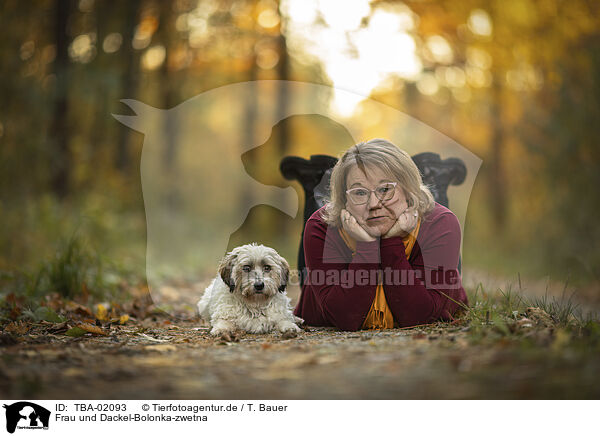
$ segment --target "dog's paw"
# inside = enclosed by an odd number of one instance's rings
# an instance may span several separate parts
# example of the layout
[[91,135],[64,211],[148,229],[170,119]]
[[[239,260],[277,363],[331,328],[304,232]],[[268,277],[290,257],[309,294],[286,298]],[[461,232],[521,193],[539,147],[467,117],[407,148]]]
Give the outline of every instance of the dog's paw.
[[294,338],[298,336],[298,334],[296,331],[290,330],[286,330],[288,331],[283,332],[281,336],[281,339],[285,340]]
[[213,327],[210,333],[213,337],[218,338],[226,342],[239,342],[239,337],[235,330],[235,329],[230,328],[222,326],[223,327]]
[[222,341],[229,342],[239,342],[239,336],[236,332],[230,331],[225,331],[220,334],[220,338]]
[[288,339],[296,337],[297,335],[301,330],[296,324],[289,323],[279,327],[279,329],[282,334],[282,339]]

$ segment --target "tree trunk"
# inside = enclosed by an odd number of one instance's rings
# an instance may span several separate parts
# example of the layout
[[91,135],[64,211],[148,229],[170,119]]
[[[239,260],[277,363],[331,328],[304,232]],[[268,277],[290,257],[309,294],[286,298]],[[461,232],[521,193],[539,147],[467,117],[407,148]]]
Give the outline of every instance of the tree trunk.
[[95,94],[94,117],[89,135],[89,143],[91,147],[90,154],[92,157],[92,165],[97,166],[102,155],[102,150],[108,142],[109,132],[114,123],[109,123],[110,117],[109,101],[110,95],[108,91],[109,87],[108,82],[105,78],[110,73],[109,68],[109,58],[103,51],[102,45],[105,38],[109,32],[108,31],[111,12],[115,10],[115,0],[110,0],[105,4],[95,4],[96,24],[96,32],[97,36],[96,41],[97,53],[94,61],[93,66],[98,73],[94,79],[96,89]]
[[[258,101],[256,80],[257,78],[257,66],[255,57],[253,54],[250,68],[248,74],[248,84],[246,88],[245,103],[244,129],[243,129],[240,147],[240,153],[242,153],[251,145],[255,144],[255,127],[257,120],[257,115],[258,111],[257,102]],[[242,197],[242,209],[245,210],[253,205],[253,192],[247,190]],[[246,163],[249,170],[253,171],[255,163],[253,157],[253,153],[246,153]]]
[[50,133],[54,146],[54,160],[52,182],[53,191],[61,199],[68,195],[70,188],[70,175],[72,160],[69,144],[70,137],[68,119],[68,51],[69,39],[67,33],[67,27],[71,6],[71,0],[55,0],[55,33],[56,55],[54,66],[54,73],[56,77],[56,86],[54,102],[53,118],[51,122]]
[[492,131],[490,154],[489,198],[493,221],[496,228],[499,231],[503,229],[506,221],[506,180],[504,172],[504,167],[502,149],[504,142],[504,135],[502,123],[501,104],[502,92],[499,75],[495,75],[493,82],[492,97],[493,99],[490,112],[490,123]]
[[[277,66],[278,79],[286,82],[280,84],[278,92],[277,107],[277,118],[282,119],[288,112],[289,99],[288,84],[290,77],[290,71],[289,58],[287,50],[287,43],[284,31],[285,27],[283,14],[281,12],[281,6],[279,1],[278,11],[280,19],[280,34],[277,38],[279,59]],[[287,153],[289,145],[289,126],[287,122],[282,122],[280,126],[278,141],[278,145],[279,151],[282,157]]]
[[[277,140],[279,156],[279,161],[285,157],[288,152],[290,144],[290,121],[283,118],[287,116],[290,96],[289,95],[290,67],[285,30],[284,16],[281,12],[281,2],[278,0],[278,10],[280,21],[280,34],[277,38],[279,59],[277,66],[278,79],[281,81],[278,89],[277,106],[277,118],[281,120],[278,126],[278,135]],[[290,234],[291,230],[290,221],[284,218],[280,218],[275,222],[276,230],[279,234]],[[284,200],[282,191],[280,201]]]
[[165,58],[160,70],[161,78],[161,96],[163,108],[166,110],[164,120],[164,163],[166,171],[172,171],[175,165],[176,159],[178,135],[178,122],[174,111],[168,110],[175,106],[176,100],[175,81],[169,69],[170,41],[169,37],[173,19],[172,2],[165,1],[161,3],[161,7],[159,20],[158,39],[163,45],[165,49]]
[[[126,2],[126,19],[124,25],[123,40],[121,52],[122,62],[126,67],[121,78],[121,98],[126,98],[135,99],[137,94],[137,90],[140,60],[139,55],[132,45],[135,28],[138,23],[140,4],[140,0],[131,0]],[[131,158],[129,148],[129,139],[130,133],[129,129],[124,128],[120,128],[115,159],[115,167],[125,174],[131,165]]]

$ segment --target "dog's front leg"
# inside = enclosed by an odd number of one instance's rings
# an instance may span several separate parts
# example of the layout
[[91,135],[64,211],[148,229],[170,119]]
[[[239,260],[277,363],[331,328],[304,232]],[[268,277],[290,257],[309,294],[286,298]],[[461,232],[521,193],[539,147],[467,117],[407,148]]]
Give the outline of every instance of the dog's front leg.
[[229,320],[225,319],[219,319],[213,322],[213,327],[210,333],[212,336],[219,337],[224,340],[228,342],[235,342],[239,340],[239,339],[235,333],[236,328],[235,323]]
[[282,333],[282,337],[286,339],[296,337],[298,332],[302,331],[296,324],[290,321],[286,320],[280,320],[277,324],[276,328]]

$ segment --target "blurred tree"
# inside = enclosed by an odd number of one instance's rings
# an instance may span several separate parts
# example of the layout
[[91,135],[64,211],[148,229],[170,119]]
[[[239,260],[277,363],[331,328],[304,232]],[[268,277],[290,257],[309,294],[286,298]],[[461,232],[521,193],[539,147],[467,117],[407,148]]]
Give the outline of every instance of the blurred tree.
[[[175,23],[175,14],[173,8],[173,3],[168,1],[164,1],[160,3],[159,22],[157,33],[157,37],[158,43],[164,47],[164,58],[160,70],[160,83],[162,98],[162,105],[164,109],[168,110],[174,107],[177,103],[178,98],[177,91],[178,82],[174,76],[172,69],[171,62],[172,52],[174,49],[173,37],[176,36]],[[166,171],[172,171],[175,163],[177,150],[178,134],[178,121],[176,117],[175,111],[168,111],[164,118],[165,126],[164,124],[165,139],[164,162]]]
[[[137,91],[140,72],[140,57],[138,51],[134,49],[132,45],[138,24],[141,5],[140,0],[130,0],[126,2],[124,23],[123,28],[122,47],[120,51],[120,61],[123,66],[123,73],[121,74],[120,95],[124,98],[136,99],[137,95]],[[130,130],[125,128],[120,128],[116,146],[115,163],[115,167],[123,173],[127,173],[131,167],[131,157],[129,147]]]
[[[285,18],[281,11],[281,0],[278,0],[277,7],[277,12],[279,19],[279,35],[275,36],[277,43],[277,53],[279,57],[277,65],[277,78],[282,81],[286,81],[286,83],[281,83],[278,90],[277,111],[277,119],[282,120],[287,113],[289,102],[288,87],[287,83],[290,79],[290,66],[285,31],[286,27]],[[280,127],[278,134],[279,148],[282,157],[285,155],[288,149],[288,144],[290,140],[290,133],[288,127],[288,123],[283,123]]]
[[507,214],[506,210],[507,206],[506,192],[507,186],[507,175],[506,177],[504,150],[505,144],[504,129],[502,117],[502,79],[497,72],[492,77],[490,110],[489,111],[489,123],[491,131],[489,158],[486,163],[489,167],[489,176],[488,180],[489,190],[489,201],[496,230],[501,231],[505,228]]
[[109,81],[104,78],[110,76],[110,72],[108,67],[109,61],[109,57],[103,48],[103,43],[108,33],[111,11],[115,11],[115,0],[106,0],[106,7],[95,7],[97,52],[91,67],[97,72],[95,79],[95,114],[91,130],[95,133],[90,137],[91,154],[97,159],[100,150],[105,144],[108,129],[107,122],[109,112],[109,101],[110,95],[107,91]]
[[[598,144],[598,134],[594,126],[598,118],[596,43],[600,28],[600,4],[583,0],[568,2],[551,0],[540,3],[527,0],[509,2],[476,0],[423,2],[380,1],[372,4],[373,11],[393,5],[407,5],[416,16],[417,26],[411,30],[424,72],[414,80],[401,80],[402,86],[395,86],[376,93],[378,100],[393,101],[387,94],[400,95],[400,105],[405,111],[448,134],[484,158],[481,176],[486,192],[474,206],[481,213],[473,218],[486,233],[479,234],[486,248],[491,237],[512,254],[523,252],[527,262],[552,265],[554,274],[566,277],[564,265],[568,264],[573,271],[586,272],[588,277],[598,280],[597,257],[592,246],[597,246],[599,238],[592,222],[598,211],[597,191],[583,188],[596,182],[598,156],[591,144]],[[555,249],[557,238],[564,241],[560,249]],[[478,208],[485,201],[488,207]]]
[[[600,281],[600,228],[597,223],[600,201],[600,136],[597,126],[600,114],[600,35],[582,35],[563,48],[572,54],[570,62],[563,62],[559,59],[555,60],[553,72],[557,75],[551,90],[540,93],[535,100],[536,105],[547,105],[548,113],[541,113],[537,110],[526,111],[532,115],[530,128],[522,133],[525,143],[538,159],[547,188],[544,194],[544,204],[539,218],[543,229],[540,236],[545,246],[545,258],[563,274],[571,276],[573,281],[578,282],[590,280]],[[589,9],[582,5],[582,11],[598,18],[598,6],[588,4]]]
[[[305,17],[289,16],[287,0],[176,0],[172,1],[132,0],[126,2],[82,0],[45,0],[34,6],[15,0],[0,2],[0,60],[2,67],[0,122],[0,200],[36,204],[46,192],[64,200],[73,194],[93,203],[91,192],[104,192],[114,203],[131,205],[139,192],[127,187],[140,183],[138,168],[142,136],[112,120],[109,114],[123,111],[119,98],[134,98],[165,109],[205,91],[231,83],[260,79],[300,80],[328,84],[329,61],[315,56],[301,34],[329,26],[336,28],[323,11],[303,11],[314,20],[297,25]],[[372,93],[375,99],[398,106],[411,115],[444,132],[483,157],[481,191],[476,186],[473,219],[481,233],[478,239],[485,249],[493,237],[513,255],[536,247],[541,255],[528,257],[554,266],[566,261],[573,269],[597,277],[599,234],[594,220],[598,210],[598,157],[598,102],[600,3],[587,1],[477,0],[453,1],[388,0],[370,2],[371,14],[361,20],[358,31],[366,31],[375,52],[383,46],[390,57],[404,55],[401,49],[372,39],[379,34],[373,15],[382,7],[387,24],[400,17],[398,32],[407,33],[423,71],[410,78],[399,74]],[[242,157],[247,171],[260,181],[285,186],[276,166],[285,154],[310,155],[325,150],[310,122],[285,120],[277,125],[266,147]],[[258,100],[256,88],[232,102],[241,115],[236,140],[243,147],[256,141],[256,132],[282,117],[294,97],[284,86],[272,88]],[[176,170],[178,162],[177,140],[186,141],[175,120],[167,120],[164,165]],[[372,132],[398,128],[370,113],[356,122],[372,123]],[[256,214],[255,229],[275,228],[280,216]],[[16,247],[17,242],[5,235],[0,241],[6,247]],[[353,40],[353,31],[342,31],[347,41]],[[13,218],[10,234],[21,220]],[[346,12],[341,6],[338,25]]]
[[73,0],[55,0],[55,39],[56,55],[54,63],[54,74],[56,78],[56,89],[54,99],[53,118],[50,131],[50,135],[55,145],[53,157],[53,178],[52,183],[55,194],[62,199],[69,193],[71,173],[73,164],[70,147],[70,132],[68,119],[69,101],[68,89],[69,79],[69,57],[68,53],[69,39],[67,28],[69,17],[72,10]]

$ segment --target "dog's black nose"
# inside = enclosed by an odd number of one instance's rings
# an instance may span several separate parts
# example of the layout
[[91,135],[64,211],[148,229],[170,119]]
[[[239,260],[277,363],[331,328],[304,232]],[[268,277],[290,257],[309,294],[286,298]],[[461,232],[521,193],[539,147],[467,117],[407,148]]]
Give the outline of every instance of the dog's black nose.
[[259,291],[263,290],[264,288],[264,283],[262,282],[256,282],[254,285],[255,289]]

